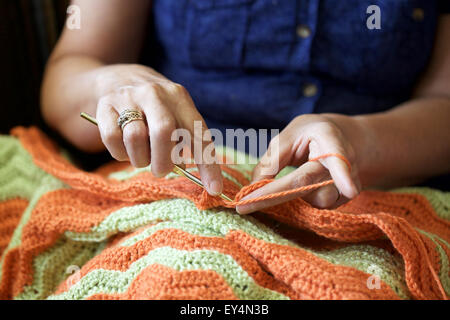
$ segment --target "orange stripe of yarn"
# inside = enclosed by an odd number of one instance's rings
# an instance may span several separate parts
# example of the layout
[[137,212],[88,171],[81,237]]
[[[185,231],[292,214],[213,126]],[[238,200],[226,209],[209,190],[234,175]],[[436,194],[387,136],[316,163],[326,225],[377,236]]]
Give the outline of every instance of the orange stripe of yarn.
[[0,203],[0,257],[7,246],[21,218],[22,214],[28,205],[28,200],[17,198],[9,200]]
[[[124,272],[130,267],[130,265],[154,249],[168,246],[175,249],[192,251],[203,249],[210,249],[231,256],[253,279],[258,285],[283,294],[288,296],[294,299],[298,299],[297,293],[280,281],[269,276],[252,257],[237,244],[229,239],[217,237],[207,237],[192,235],[184,231],[176,229],[165,229],[159,230],[147,238],[128,247],[112,247],[107,249],[85,264],[78,275],[79,280],[80,279],[95,269],[114,270]],[[56,293],[58,294],[67,290],[76,283],[70,278],[61,284]]]
[[178,271],[162,265],[154,264],[144,269],[132,282],[129,288],[123,293],[109,294],[101,293],[90,296],[87,300],[149,300],[166,300],[171,299],[194,300],[238,300],[232,289],[221,275],[211,270],[192,270]]
[[226,237],[232,240],[248,252],[252,252],[252,256],[268,271],[276,278],[287,284],[300,295],[300,299],[400,299],[397,295],[385,282],[381,281],[381,288],[377,290],[371,290],[366,286],[360,284],[365,284],[367,280],[368,274],[362,271],[347,266],[334,264],[323,259],[304,249],[266,242],[252,237],[241,230],[233,230]]
[[97,225],[113,212],[127,205],[126,204],[105,198],[100,198],[95,195],[82,191],[71,189],[64,189],[50,192],[43,195],[32,212],[28,223],[24,226],[20,246],[9,251],[5,255],[3,263],[3,275],[0,284],[0,299],[6,298],[10,298],[10,292],[14,296],[22,292],[24,286],[32,283],[33,279],[33,267],[32,262],[34,257],[43,252],[54,244],[63,233],[67,231],[82,232],[88,232],[93,226]]

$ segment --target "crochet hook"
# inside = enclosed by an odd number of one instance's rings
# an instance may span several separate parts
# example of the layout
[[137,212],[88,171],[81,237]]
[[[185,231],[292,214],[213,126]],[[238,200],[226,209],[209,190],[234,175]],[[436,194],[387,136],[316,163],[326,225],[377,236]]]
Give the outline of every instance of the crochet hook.
[[[205,189],[204,185],[203,184],[200,179],[193,175],[189,172],[181,167],[175,164],[174,163],[174,167],[173,172],[188,179],[195,184]],[[88,121],[97,126],[98,126],[98,123],[96,119],[88,114],[81,111],[80,115],[82,118]],[[227,201],[233,201],[229,197],[222,193],[218,195],[223,199]]]

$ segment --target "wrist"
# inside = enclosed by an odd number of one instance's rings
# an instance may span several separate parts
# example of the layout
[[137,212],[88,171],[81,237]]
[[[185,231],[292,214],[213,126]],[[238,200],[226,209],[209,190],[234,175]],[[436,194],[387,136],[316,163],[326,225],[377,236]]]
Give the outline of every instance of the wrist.
[[335,124],[340,130],[351,146],[354,152],[354,165],[357,171],[363,187],[372,186],[375,181],[376,177],[372,174],[373,170],[372,165],[378,162],[378,152],[376,135],[367,116],[352,116],[337,114],[324,114],[322,115]]

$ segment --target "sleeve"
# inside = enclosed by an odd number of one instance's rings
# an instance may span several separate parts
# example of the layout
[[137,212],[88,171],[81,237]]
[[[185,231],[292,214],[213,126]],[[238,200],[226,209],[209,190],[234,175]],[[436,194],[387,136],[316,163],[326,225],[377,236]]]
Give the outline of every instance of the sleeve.
[[444,14],[450,14],[450,0],[438,0],[438,7],[439,13]]

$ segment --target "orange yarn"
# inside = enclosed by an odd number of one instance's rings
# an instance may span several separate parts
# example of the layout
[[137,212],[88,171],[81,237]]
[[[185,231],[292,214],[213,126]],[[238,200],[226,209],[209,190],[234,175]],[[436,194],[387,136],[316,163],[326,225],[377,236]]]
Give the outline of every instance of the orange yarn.
[[14,231],[20,219],[23,212],[28,205],[28,201],[23,199],[14,199],[7,201],[0,203],[0,215],[1,219],[0,228],[0,256],[2,255],[3,251],[7,246]]
[[178,272],[164,266],[155,264],[148,267],[137,276],[126,292],[119,294],[95,294],[89,297],[88,300],[175,300],[195,300],[201,298],[209,300],[238,300],[230,287],[222,277],[213,271],[209,270],[191,270]]
[[[12,272],[19,266],[17,278],[1,282],[0,298],[12,297],[32,281],[32,258],[42,252],[56,241],[57,237],[68,229],[80,232],[86,231],[118,208],[134,204],[177,197],[190,199],[201,209],[223,206],[228,208],[317,188],[333,183],[328,181],[254,199],[242,201],[243,197],[271,181],[265,180],[246,186],[239,190],[235,184],[225,179],[224,184],[224,193],[235,196],[235,202],[227,202],[218,197],[211,197],[207,193],[184,178],[166,179],[157,179],[149,173],[143,173],[123,182],[106,178],[108,167],[102,168],[101,173],[87,173],[79,170],[58,154],[57,148],[37,129],[16,128],[13,132],[32,156],[35,163],[44,170],[68,184],[72,189],[60,190],[46,194],[40,201],[23,232],[20,252],[11,250],[5,257],[4,273]],[[263,210],[276,220],[296,228],[308,229],[321,236],[341,242],[363,242],[387,237],[395,249],[403,258],[405,265],[405,279],[411,294],[418,299],[429,299],[448,298],[438,276],[441,267],[435,251],[435,244],[416,229],[435,234],[450,243],[450,223],[438,217],[425,197],[415,194],[405,194],[371,191],[364,191],[355,199],[335,210],[326,210],[314,208],[300,198]],[[215,249],[231,255],[243,265],[249,273],[255,273],[255,281],[263,281],[265,285],[294,298],[339,298],[338,292],[354,289],[366,274],[350,267],[334,265],[296,248],[266,243],[239,231],[232,231],[226,238],[240,244],[233,247],[229,242],[223,248],[216,238],[209,244],[210,240],[199,237],[189,240],[190,235],[181,231],[173,230],[157,233],[148,242],[148,246],[164,245],[168,240],[171,246],[182,248],[186,246],[198,245],[202,247],[214,246]],[[112,251],[116,259],[102,259],[109,251],[90,261],[83,272],[101,266],[107,268],[106,262],[129,258],[126,252]],[[392,299],[397,296],[383,283],[382,290],[360,291],[361,297]],[[256,258],[277,280],[267,278],[266,273],[253,261],[248,261],[238,252],[251,246]],[[242,174],[224,166],[223,169],[245,185],[249,183]],[[319,288],[323,277],[337,288],[325,291]],[[130,289],[141,293],[142,286],[136,281]],[[350,165],[346,159],[336,154],[328,154],[310,161],[316,161],[324,157],[337,156]],[[58,210],[62,205],[69,209],[63,216]],[[149,273],[140,276],[156,282]],[[221,281],[211,275],[204,275],[214,281]],[[138,258],[134,255],[132,260],[123,261],[124,265]],[[229,292],[224,295],[228,298],[234,298]],[[172,278],[169,271],[164,277]],[[116,264],[110,268],[116,269],[120,264]],[[41,226],[52,224],[51,228]],[[158,295],[154,291],[150,296]],[[211,293],[214,297],[220,293]]]
[[[170,230],[160,230],[142,242],[129,247],[111,248],[102,253],[101,257],[95,258],[86,264],[78,276],[84,276],[93,270],[99,269],[123,271],[127,270],[131,264],[135,262],[153,249],[167,246],[181,250],[189,250],[208,249],[230,255],[249,274],[251,274],[255,282],[267,288],[280,292],[293,298],[298,298],[298,295],[290,288],[281,282],[271,277],[266,273],[261,270],[255,260],[249,258],[238,244],[234,243],[230,244],[226,239],[206,237],[197,237],[182,231],[172,229]],[[63,292],[68,289],[68,282],[64,282],[57,292],[58,293]]]

